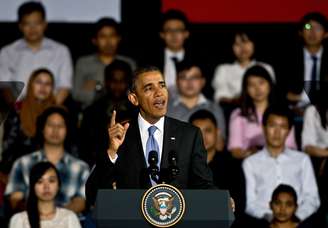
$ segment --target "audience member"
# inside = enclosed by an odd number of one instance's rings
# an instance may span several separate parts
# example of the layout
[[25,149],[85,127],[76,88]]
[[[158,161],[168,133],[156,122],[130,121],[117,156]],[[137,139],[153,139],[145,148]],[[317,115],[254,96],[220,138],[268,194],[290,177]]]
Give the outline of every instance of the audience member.
[[56,206],[56,202],[55,197],[59,194],[61,183],[60,175],[54,165],[49,162],[41,162],[33,166],[29,175],[30,188],[27,200],[26,211],[15,214],[10,221],[9,228],[51,228],[56,227],[79,228],[81,226],[77,217],[73,212],[67,209]]
[[287,91],[287,97],[290,102],[302,110],[310,103],[309,96],[314,92],[316,83],[318,81],[328,81],[328,68],[326,67],[328,64],[328,54],[326,49],[323,44],[324,39],[327,37],[327,29],[328,27],[327,20],[323,14],[316,12],[310,12],[302,18],[299,24],[299,34],[302,40],[303,45],[299,47],[292,57],[289,57],[288,66],[284,66],[284,68],[286,75],[282,74],[281,83]]
[[[241,107],[233,111],[230,119],[228,149],[235,158],[242,159],[247,157],[257,151],[265,145],[265,138],[262,129],[261,123],[263,114],[268,107],[276,102],[276,96],[274,92],[274,85],[272,78],[267,70],[260,66],[256,65],[249,68],[245,73],[242,84]],[[293,129],[291,130],[286,142],[287,146],[291,148],[296,148],[296,146]]]
[[248,33],[244,32],[237,32],[234,36],[234,41],[232,45],[232,49],[235,57],[236,58],[235,62],[231,63],[220,64],[216,69],[214,75],[212,83],[212,87],[214,88],[214,100],[222,105],[225,110],[226,114],[227,121],[230,113],[240,102],[241,88],[242,83],[244,74],[247,69],[255,65],[261,65],[269,72],[270,76],[274,79],[275,77],[274,72],[271,66],[265,63],[257,61],[254,57],[255,47],[255,43],[253,38]]
[[298,206],[297,202],[297,195],[293,187],[283,184],[281,184],[273,191],[271,200],[270,205],[271,211],[272,209],[273,218],[270,225],[270,228],[295,228],[297,227],[299,223],[297,218],[295,214]]
[[69,140],[69,130],[68,113],[62,107],[50,107],[44,111],[42,115],[38,119],[38,125],[37,134],[40,138],[42,145],[41,149],[33,153],[24,156],[18,159],[14,164],[9,177],[9,181],[5,193],[9,198],[10,205],[13,210],[18,210],[24,208],[24,204],[30,184],[29,183],[29,176],[31,168],[37,163],[43,161],[48,161],[55,165],[59,172],[62,183],[56,202],[59,205],[77,212],[82,212],[85,208],[85,186],[86,180],[89,174],[89,169],[87,164],[69,154],[65,148],[65,143],[67,144]]
[[[55,41],[45,37],[44,34],[47,26],[45,9],[40,2],[24,2],[18,9],[18,18],[19,28],[24,37],[2,48],[0,52],[0,64],[1,68],[0,77],[1,81],[21,81],[27,84],[30,76],[33,71],[40,68],[47,68],[53,73],[55,81],[55,97],[57,104],[62,104],[69,94],[72,82],[72,65],[70,53],[67,47]],[[21,99],[25,96],[27,87],[22,92]]]
[[54,86],[54,75],[48,70],[43,68],[34,71],[30,77],[28,84],[26,97],[21,101],[16,103],[15,109],[10,112],[4,124],[5,128],[4,136],[3,149],[2,164],[6,166],[7,171],[9,172],[12,165],[15,160],[23,155],[30,153],[36,150],[38,146],[36,138],[36,125],[38,116],[46,109],[55,103],[55,98],[53,94]]
[[317,97],[314,101],[313,105],[308,106],[304,114],[304,121],[302,135],[302,146],[303,150],[311,156],[319,188],[321,194],[322,204],[327,207],[328,199],[328,186],[327,182],[328,172],[327,162],[328,156],[328,132],[327,128],[328,112],[328,105],[326,99],[328,94],[327,85],[322,83],[320,90],[318,92]]
[[96,22],[94,26],[94,34],[92,40],[92,42],[97,49],[96,53],[82,57],[77,60],[75,76],[74,77],[74,83],[73,94],[75,99],[81,103],[83,109],[91,104],[104,93],[104,71],[106,66],[116,60],[124,61],[129,64],[133,71],[136,67],[135,61],[128,57],[118,54],[118,50],[121,39],[121,26],[113,18],[102,18]]
[[271,106],[265,112],[263,116],[263,128],[267,146],[255,154],[245,159],[243,163],[243,168],[246,179],[246,208],[245,212],[249,215],[258,219],[265,219],[272,222],[273,214],[269,207],[270,198],[274,189],[280,184],[290,184],[295,190],[298,197],[298,206],[295,215],[301,222],[316,212],[320,205],[320,202],[317,185],[309,156],[304,153],[290,149],[284,145],[286,140],[292,126],[293,116],[292,112],[287,107],[281,106]]
[[222,150],[224,146],[223,140],[225,136],[225,122],[223,113],[220,107],[216,104],[207,99],[202,93],[202,90],[206,82],[206,80],[202,73],[200,67],[195,64],[191,64],[183,62],[178,65],[178,72],[176,84],[177,85],[178,93],[176,97],[169,100],[168,109],[168,116],[175,118],[179,120],[187,122],[191,114],[198,110],[203,109],[208,110],[214,114],[217,122],[219,131],[217,137],[218,135],[218,145],[217,149]]
[[198,57],[191,49],[187,44],[186,44],[190,34],[189,29],[189,23],[188,19],[185,14],[181,11],[177,10],[169,10],[162,15],[160,36],[164,43],[164,48],[159,50],[161,51],[151,56],[148,62],[156,66],[163,72],[168,89],[171,97],[175,95],[176,91],[176,74],[177,76],[176,64],[183,61],[189,61]]
[[195,126],[200,128],[202,135],[205,148],[207,152],[207,162],[212,171],[214,184],[219,188],[224,189],[231,189],[229,184],[230,180],[230,176],[229,165],[230,159],[229,154],[223,151],[218,151],[216,147],[218,138],[218,134],[220,130],[218,127],[216,119],[214,115],[209,111],[204,109],[200,109],[192,114],[189,119],[189,122]]
[[128,120],[132,117],[134,112],[137,114],[137,111],[127,98],[128,89],[131,83],[132,77],[132,72],[130,66],[126,62],[119,60],[115,60],[105,68],[105,82],[106,94],[85,110],[83,116],[83,120],[81,126],[81,157],[92,167],[95,163],[97,153],[99,156],[99,151],[102,151],[106,149],[108,144],[108,127],[113,111],[116,110],[118,114],[117,117],[119,122]]

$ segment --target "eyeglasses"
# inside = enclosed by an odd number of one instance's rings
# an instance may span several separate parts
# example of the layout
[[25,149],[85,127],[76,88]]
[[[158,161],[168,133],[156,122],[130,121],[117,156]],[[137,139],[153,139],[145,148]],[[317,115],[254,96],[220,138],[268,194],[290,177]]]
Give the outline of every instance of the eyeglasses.
[[185,75],[180,75],[182,76],[178,77],[179,80],[190,81],[196,81],[202,79],[202,77],[198,76],[193,76],[189,77]]
[[307,22],[304,26],[304,29],[307,30],[313,30],[319,32],[323,31],[323,27],[321,26],[317,26],[319,25],[313,26],[312,24],[308,23]]
[[186,31],[185,29],[181,28],[177,29],[166,29],[165,28],[164,33],[179,34],[180,34]]

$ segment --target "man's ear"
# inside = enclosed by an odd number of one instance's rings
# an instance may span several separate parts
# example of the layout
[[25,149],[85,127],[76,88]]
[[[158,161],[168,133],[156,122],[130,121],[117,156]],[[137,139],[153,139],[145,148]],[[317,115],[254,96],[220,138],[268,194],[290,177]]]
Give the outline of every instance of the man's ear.
[[163,31],[162,30],[159,34],[161,39],[163,39],[164,41],[165,35]]
[[324,39],[328,39],[328,31],[326,31],[324,35]]
[[137,97],[135,93],[131,92],[128,93],[128,98],[131,103],[135,106],[138,106],[139,104],[139,102]]

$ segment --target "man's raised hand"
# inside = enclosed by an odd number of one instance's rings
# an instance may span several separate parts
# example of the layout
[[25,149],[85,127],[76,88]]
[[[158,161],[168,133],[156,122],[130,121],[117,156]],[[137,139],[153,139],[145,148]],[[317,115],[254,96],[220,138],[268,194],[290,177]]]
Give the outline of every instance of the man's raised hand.
[[109,136],[109,147],[107,151],[107,152],[111,159],[115,159],[116,158],[116,154],[119,148],[122,144],[124,141],[127,130],[129,126],[129,123],[125,123],[123,126],[121,123],[116,123],[116,111],[114,110],[112,114],[112,115],[109,128],[108,130]]

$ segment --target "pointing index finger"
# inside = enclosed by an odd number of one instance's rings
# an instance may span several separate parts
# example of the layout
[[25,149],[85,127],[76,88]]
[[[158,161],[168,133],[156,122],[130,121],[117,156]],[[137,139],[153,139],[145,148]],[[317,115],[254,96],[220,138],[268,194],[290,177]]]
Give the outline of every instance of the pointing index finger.
[[115,123],[116,115],[116,111],[114,110],[112,114],[111,120],[110,123],[110,127],[113,127],[114,126],[116,122]]

